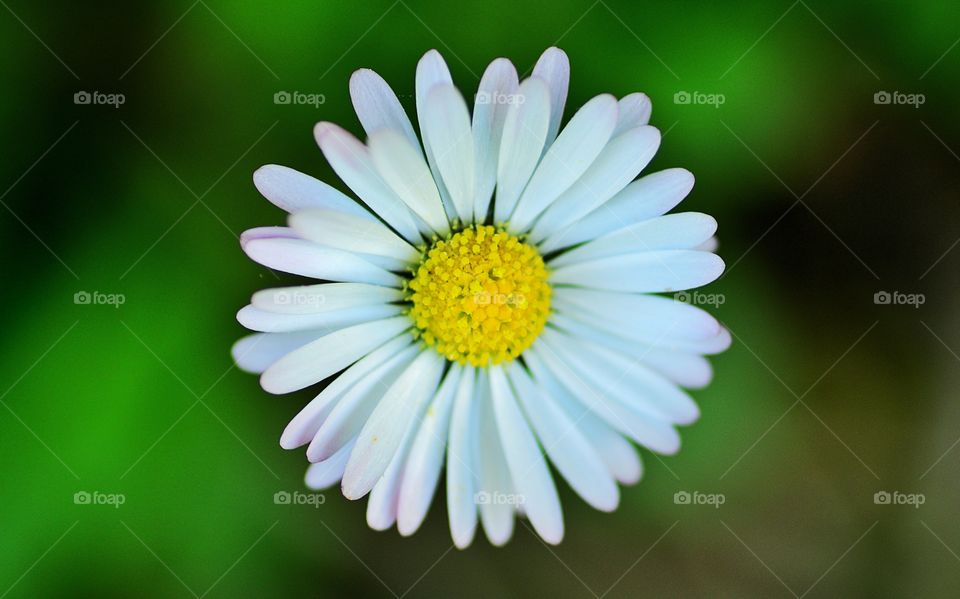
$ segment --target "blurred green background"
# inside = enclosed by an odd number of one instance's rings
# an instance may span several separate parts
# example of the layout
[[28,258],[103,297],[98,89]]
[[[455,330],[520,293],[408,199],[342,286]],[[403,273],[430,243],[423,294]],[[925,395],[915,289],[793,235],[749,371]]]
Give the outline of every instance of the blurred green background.
[[[248,2],[39,3],[3,0],[0,16],[4,158],[0,166],[4,333],[0,351],[0,597],[81,596],[441,596],[956,597],[960,592],[958,355],[959,351],[960,123],[956,110],[960,78],[960,5],[930,1],[913,3],[585,1],[575,2]],[[695,173],[698,184],[682,208],[716,215],[727,274],[705,290],[725,295],[715,313],[736,335],[732,349],[715,359],[715,384],[695,394],[704,412],[676,457],[658,459],[645,452],[646,479],[625,491],[616,514],[593,512],[561,484],[568,533],[560,547],[547,548],[522,524],[507,548],[494,549],[480,536],[468,551],[452,550],[442,498],[414,538],[368,530],[364,502],[350,503],[332,491],[321,507],[274,505],[274,492],[303,490],[304,453],[280,450],[279,433],[312,393],[273,398],[260,390],[255,377],[232,370],[228,347],[244,333],[233,317],[255,289],[278,284],[277,276],[245,259],[236,238],[243,229],[281,223],[284,215],[257,194],[250,173],[265,162],[288,165],[338,185],[310,135],[314,122],[328,119],[361,133],[349,102],[347,79],[360,66],[380,71],[411,112],[415,64],[427,49],[438,48],[468,96],[489,60],[505,55],[525,74],[550,44],[565,49],[573,66],[567,114],[596,93],[645,91],[653,100],[653,119],[666,138],[649,171],[682,165]],[[273,104],[278,90],[325,95],[319,107]],[[723,506],[677,505],[675,492],[723,493]],[[875,304],[879,291],[924,294],[923,306]],[[123,494],[123,506],[75,504],[77,492]],[[74,104],[81,91],[125,95],[121,106]],[[923,494],[922,506],[877,504],[877,492]],[[674,103],[677,92],[723,94],[722,106]],[[874,103],[881,91],[924,95],[922,106]],[[123,295],[122,306],[75,304],[79,292]]]

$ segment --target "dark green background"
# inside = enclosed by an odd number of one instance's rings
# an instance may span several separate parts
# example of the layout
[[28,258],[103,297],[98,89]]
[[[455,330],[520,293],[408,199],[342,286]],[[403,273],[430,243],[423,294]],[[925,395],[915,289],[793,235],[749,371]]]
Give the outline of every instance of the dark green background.
[[[2,159],[0,163],[0,238],[4,259],[0,361],[0,597],[77,596],[529,596],[895,596],[956,597],[960,590],[958,359],[960,123],[956,113],[960,75],[960,5],[938,2],[519,2],[257,2],[47,3],[3,0],[0,15]],[[561,546],[548,549],[522,524],[508,547],[494,550],[480,537],[468,551],[451,549],[443,501],[436,502],[423,529],[411,539],[367,530],[363,502],[349,503],[333,491],[320,509],[273,505],[274,492],[301,489],[305,457],[278,448],[280,430],[312,394],[272,397],[230,366],[229,345],[243,333],[233,315],[257,288],[278,285],[276,275],[249,262],[238,248],[239,231],[284,220],[252,187],[251,172],[263,163],[280,163],[337,183],[311,138],[313,123],[330,119],[360,134],[346,88],[352,70],[372,66],[388,80],[411,112],[415,62],[430,47],[442,51],[465,94],[471,94],[488,61],[506,55],[526,75],[544,47],[565,48],[573,64],[569,111],[597,93],[645,91],[654,102],[652,123],[667,134],[651,170],[683,165],[695,173],[698,183],[683,207],[716,215],[727,274],[707,289],[727,299],[715,313],[736,335],[732,349],[715,359],[716,382],[696,395],[704,416],[685,431],[681,454],[661,461],[645,452],[646,480],[626,490],[613,515],[594,512],[562,486],[568,533]],[[73,94],[82,90],[126,94],[122,107],[74,105]],[[274,105],[273,93],[283,90],[325,94],[321,107]],[[723,507],[675,505],[673,495],[680,490],[725,494]],[[678,90],[725,94],[721,108],[673,104]],[[923,307],[874,305],[880,290],[926,294]],[[873,104],[879,90],[926,94],[922,107]],[[875,505],[874,492],[924,493],[923,507]],[[73,504],[77,491],[124,494],[121,508]],[[74,305],[77,291],[124,294],[123,307]]]

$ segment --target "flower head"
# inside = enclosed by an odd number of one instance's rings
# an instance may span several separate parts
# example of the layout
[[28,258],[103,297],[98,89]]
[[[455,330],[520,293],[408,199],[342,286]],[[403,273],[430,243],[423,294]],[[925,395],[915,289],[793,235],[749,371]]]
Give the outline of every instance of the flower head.
[[365,144],[337,125],[319,122],[314,132],[321,151],[357,200],[318,180],[285,167],[268,165],[255,172],[254,183],[265,197],[289,213],[288,226],[252,229],[241,237],[242,248],[254,260],[270,268],[328,282],[258,291],[238,315],[239,322],[258,333],[239,340],[232,350],[239,367],[261,374],[261,386],[270,393],[288,393],[330,380],[284,430],[280,443],[287,450],[307,445],[307,485],[318,490],[339,483],[350,500],[369,495],[367,518],[371,527],[412,534],[424,520],[444,467],[450,529],[457,547],[470,545],[479,521],[493,544],[504,544],[512,535],[515,514],[522,513],[546,542],[559,543],[565,526],[548,460],[586,503],[609,512],[619,504],[618,485],[638,482],[643,470],[634,443],[664,455],[679,450],[677,427],[697,420],[698,407],[683,389],[704,387],[713,375],[705,355],[725,350],[731,336],[705,310],[660,294],[703,286],[720,276],[724,264],[712,251],[716,221],[701,213],[666,214],[690,192],[694,177],[684,169],[669,169],[635,179],[659,148],[660,133],[648,124],[651,106],[645,94],[599,95],[583,105],[561,129],[569,77],[567,55],[551,47],[522,83],[510,61],[498,58],[484,71],[471,113],[438,52],[427,52],[416,69],[416,104],[420,138],[389,85],[370,69],[356,72],[349,83],[352,101],[368,139]]
[[489,225],[473,225],[455,234],[448,240],[438,240],[426,254],[409,285],[411,307],[410,314],[426,344],[451,361],[482,367],[515,359],[536,340],[548,319],[551,293],[546,266],[535,247],[506,232]]

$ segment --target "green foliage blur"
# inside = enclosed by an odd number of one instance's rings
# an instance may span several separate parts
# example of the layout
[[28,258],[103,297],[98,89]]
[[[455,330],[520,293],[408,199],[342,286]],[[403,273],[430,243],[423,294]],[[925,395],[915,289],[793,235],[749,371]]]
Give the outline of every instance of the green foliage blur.
[[[911,3],[594,1],[376,2],[250,2],[37,3],[4,0],[0,9],[2,160],[0,170],[4,329],[0,346],[0,597],[222,597],[255,596],[376,597],[955,596],[960,592],[960,533],[954,515],[960,492],[960,407],[957,403],[960,320],[956,315],[960,228],[959,5],[932,1]],[[294,281],[253,264],[239,251],[238,234],[254,226],[282,224],[284,215],[255,192],[250,174],[263,163],[285,164],[342,187],[314,144],[311,126],[326,119],[361,134],[346,88],[352,71],[370,66],[387,79],[412,114],[415,62],[431,47],[442,52],[464,94],[470,96],[488,62],[508,56],[526,76],[544,48],[563,47],[573,63],[567,114],[597,93],[647,92],[664,141],[649,171],[682,165],[697,175],[697,186],[682,208],[715,215],[728,272],[703,292],[723,294],[723,305],[708,308],[734,332],[734,347],[714,360],[715,382],[696,395],[702,420],[683,431],[684,449],[674,458],[645,454],[645,480],[624,491],[614,514],[595,513],[560,482],[568,531],[562,545],[547,549],[522,522],[507,548],[493,549],[480,534],[470,550],[452,550],[442,497],[413,538],[367,529],[364,502],[349,503],[332,489],[319,507],[274,504],[277,491],[302,491],[305,457],[278,447],[279,432],[312,394],[272,397],[232,366],[228,348],[244,333],[233,317],[256,289]],[[874,303],[881,291],[925,295],[922,307]],[[280,91],[323,95],[317,106],[274,104]],[[724,495],[722,507],[676,503],[680,492]],[[924,494],[923,506],[884,504],[877,493]],[[923,105],[896,103],[874,103],[877,92],[924,95]],[[79,92],[123,95],[123,104],[76,104]],[[122,303],[76,303],[83,293],[124,298]],[[122,496],[123,505],[84,504],[89,498]]]

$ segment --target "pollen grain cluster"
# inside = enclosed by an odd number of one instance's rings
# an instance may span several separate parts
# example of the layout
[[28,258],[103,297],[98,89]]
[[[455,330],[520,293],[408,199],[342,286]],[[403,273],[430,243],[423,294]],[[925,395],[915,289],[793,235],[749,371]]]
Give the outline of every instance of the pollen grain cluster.
[[545,325],[549,312],[551,291],[544,262],[536,249],[510,234],[491,226],[476,225],[459,231],[447,240],[439,240],[428,250],[409,284],[410,315],[415,323],[418,337],[450,361],[479,366],[502,363],[516,358],[535,341]]

